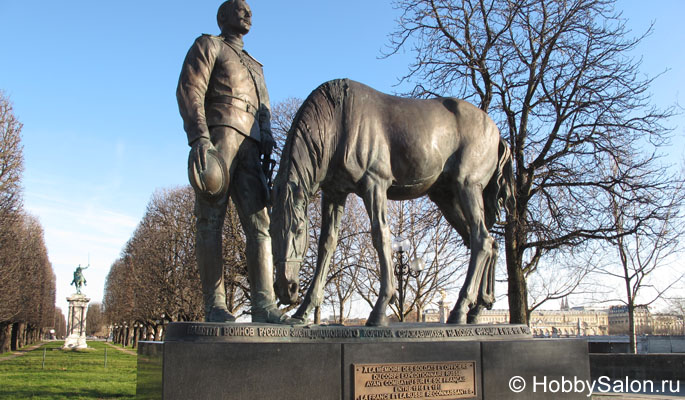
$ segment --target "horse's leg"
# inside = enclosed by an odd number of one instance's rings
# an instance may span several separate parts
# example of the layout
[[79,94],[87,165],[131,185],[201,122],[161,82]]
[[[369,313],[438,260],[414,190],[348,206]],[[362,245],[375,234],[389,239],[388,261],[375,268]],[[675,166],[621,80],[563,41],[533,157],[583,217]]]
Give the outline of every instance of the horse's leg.
[[379,256],[380,270],[380,285],[379,296],[375,305],[366,323],[367,326],[388,326],[388,319],[385,314],[388,305],[395,291],[392,269],[391,256],[391,242],[390,233],[387,223],[387,190],[389,183],[384,185],[371,178],[367,177],[365,184],[365,190],[362,197],[370,219],[371,225],[372,242]]
[[495,299],[494,287],[495,283],[495,269],[498,257],[498,247],[497,242],[494,242],[489,259],[485,268],[483,277],[481,281],[477,302],[476,306],[472,307],[467,316],[467,323],[472,324],[478,323],[478,318],[483,309],[491,309],[494,303]]
[[328,195],[324,192],[322,195],[322,222],[319,240],[316,269],[310,285],[302,303],[293,317],[301,320],[305,320],[312,309],[321,305],[323,298],[323,292],[328,274],[331,259],[337,244],[338,234],[341,220],[344,210],[346,195],[338,196]]
[[439,208],[447,222],[456,230],[463,240],[466,247],[470,249],[471,247],[470,227],[459,204],[459,197],[452,188],[438,187],[429,192],[429,197]]
[[484,223],[484,212],[481,185],[466,183],[458,184],[457,192],[459,195],[461,207],[470,231],[470,248],[471,252],[470,261],[464,285],[461,290],[458,300],[448,319],[447,323],[463,324],[467,323],[467,314],[470,308],[476,304],[479,290],[483,279],[484,271],[491,256],[494,240],[489,234]]

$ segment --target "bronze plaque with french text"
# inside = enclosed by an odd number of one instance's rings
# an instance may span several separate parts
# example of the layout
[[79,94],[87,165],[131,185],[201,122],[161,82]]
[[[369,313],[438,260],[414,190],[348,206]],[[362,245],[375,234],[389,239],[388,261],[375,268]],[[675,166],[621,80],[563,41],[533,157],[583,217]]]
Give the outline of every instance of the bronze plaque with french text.
[[475,361],[457,361],[453,362],[396,363],[376,364],[354,364],[354,400],[360,400],[427,399],[425,400],[466,399],[476,397],[476,384]]

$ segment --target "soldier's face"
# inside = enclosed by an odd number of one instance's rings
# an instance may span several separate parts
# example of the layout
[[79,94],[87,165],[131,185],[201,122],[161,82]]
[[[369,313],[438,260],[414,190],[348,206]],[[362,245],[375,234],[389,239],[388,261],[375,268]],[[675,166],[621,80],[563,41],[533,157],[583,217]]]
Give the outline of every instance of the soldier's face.
[[251,17],[252,15],[251,10],[246,2],[242,0],[235,0],[233,3],[233,7],[229,10],[224,27],[244,35],[248,33],[251,27]]

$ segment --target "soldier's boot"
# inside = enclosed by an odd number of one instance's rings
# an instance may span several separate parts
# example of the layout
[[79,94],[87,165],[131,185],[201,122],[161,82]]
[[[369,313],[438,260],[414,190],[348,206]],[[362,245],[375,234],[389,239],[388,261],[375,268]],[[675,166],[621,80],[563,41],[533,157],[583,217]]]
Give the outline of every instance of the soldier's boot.
[[196,246],[196,255],[202,286],[205,309],[205,322],[228,322],[235,321],[235,317],[228,311],[226,304],[226,299],[223,275],[223,261],[221,247],[221,231],[216,229],[202,229],[198,226]]
[[271,243],[269,239],[259,239],[250,241],[249,238],[246,251],[247,255],[248,276],[250,284],[251,308],[252,322],[263,323],[290,324],[302,324],[302,321],[290,318],[279,309],[276,304],[273,286],[273,265]]

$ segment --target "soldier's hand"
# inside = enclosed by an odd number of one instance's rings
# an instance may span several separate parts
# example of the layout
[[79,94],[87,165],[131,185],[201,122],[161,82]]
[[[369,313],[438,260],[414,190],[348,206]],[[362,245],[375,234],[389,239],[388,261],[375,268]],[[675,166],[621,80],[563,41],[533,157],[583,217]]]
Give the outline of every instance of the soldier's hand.
[[213,146],[210,140],[206,138],[200,138],[193,143],[191,150],[191,157],[193,157],[193,161],[196,171],[201,172],[205,171],[207,166],[206,157],[207,153]]

